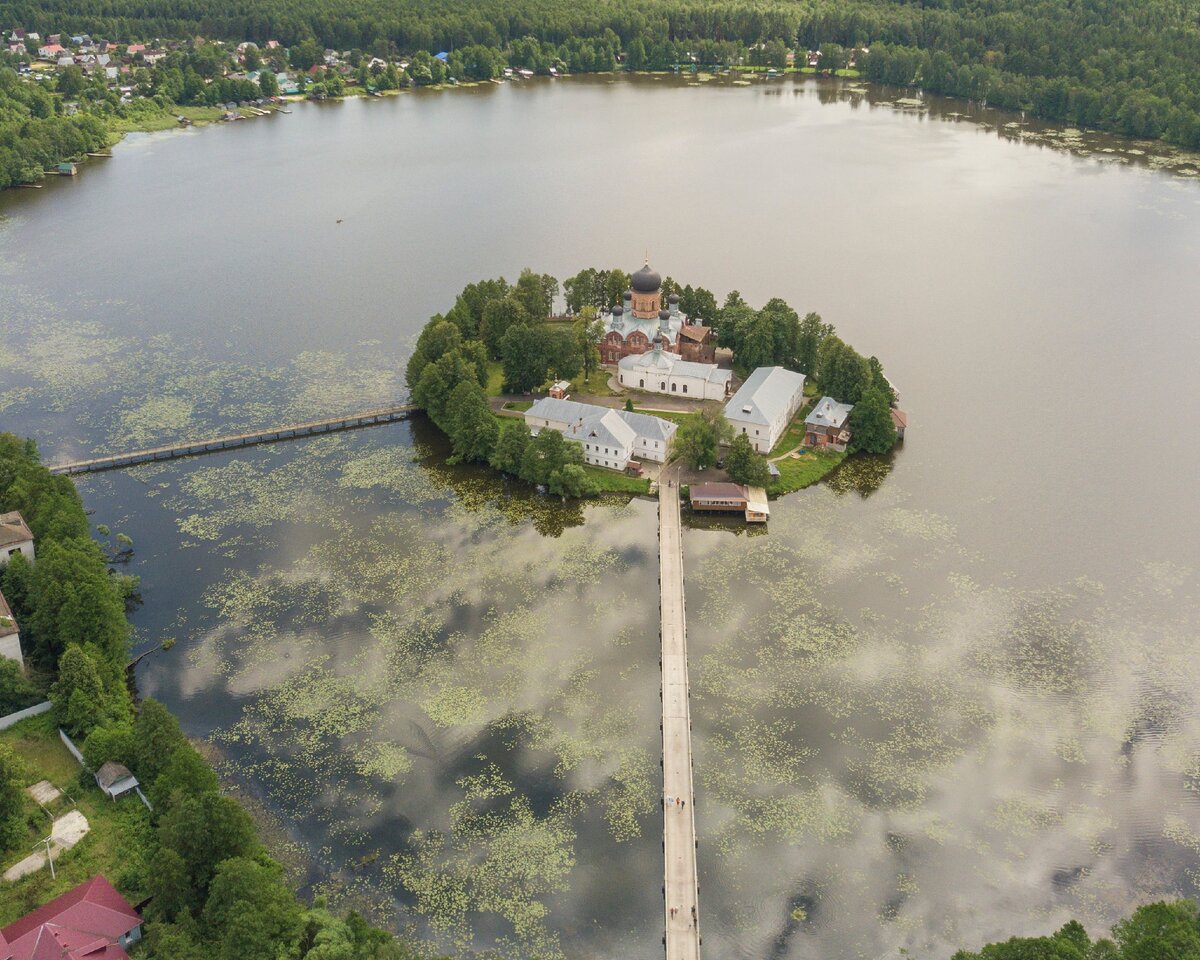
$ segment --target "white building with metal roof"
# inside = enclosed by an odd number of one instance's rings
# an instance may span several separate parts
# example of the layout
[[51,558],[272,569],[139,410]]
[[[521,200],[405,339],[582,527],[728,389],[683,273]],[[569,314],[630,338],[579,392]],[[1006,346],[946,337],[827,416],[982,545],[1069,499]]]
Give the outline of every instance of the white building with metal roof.
[[782,435],[793,417],[803,404],[805,376],[778,366],[756,368],[726,405],[724,414],[736,433],[746,434],[756,452],[764,453],[770,451]]
[[534,435],[546,427],[561,432],[565,438],[581,445],[586,463],[611,469],[624,470],[633,458],[664,462],[677,424],[657,417],[567,400],[547,397],[537,401],[524,414],[526,424]]
[[724,400],[729,395],[733,373],[714,364],[684,360],[678,355],[657,346],[645,354],[632,354],[621,358],[618,364],[618,382],[625,387],[699,400]]

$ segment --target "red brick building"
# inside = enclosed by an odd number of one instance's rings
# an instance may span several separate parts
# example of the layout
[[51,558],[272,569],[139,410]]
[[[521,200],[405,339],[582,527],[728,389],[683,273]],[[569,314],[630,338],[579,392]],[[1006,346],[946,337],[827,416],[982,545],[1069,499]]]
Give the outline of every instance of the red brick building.
[[694,362],[715,363],[715,335],[711,328],[694,322],[679,309],[679,298],[675,293],[668,296],[664,307],[661,275],[647,263],[631,276],[631,288],[623,295],[623,302],[602,315],[606,327],[599,345],[602,363],[615,364],[624,356],[648,353],[658,342],[666,350]]

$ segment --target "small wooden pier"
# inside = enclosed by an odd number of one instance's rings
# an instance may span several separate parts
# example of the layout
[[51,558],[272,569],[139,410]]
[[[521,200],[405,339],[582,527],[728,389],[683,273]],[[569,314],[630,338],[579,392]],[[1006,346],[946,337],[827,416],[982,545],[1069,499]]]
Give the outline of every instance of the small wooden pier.
[[163,461],[224,451],[320,434],[342,431],[398,421],[406,418],[418,409],[414,404],[401,404],[363,411],[346,416],[280,426],[257,432],[229,435],[202,440],[185,442],[77,461],[61,463],[50,466],[50,473],[58,475],[72,475],[124,468],[151,462]]

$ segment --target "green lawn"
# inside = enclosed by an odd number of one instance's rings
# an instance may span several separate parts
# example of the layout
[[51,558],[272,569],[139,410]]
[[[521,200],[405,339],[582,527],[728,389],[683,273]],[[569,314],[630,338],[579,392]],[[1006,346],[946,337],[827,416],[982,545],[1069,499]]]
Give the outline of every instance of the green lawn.
[[533,405],[533,401],[520,400],[522,401],[508,401],[503,404],[503,409],[523,412],[528,410]]
[[589,479],[595,486],[598,493],[634,494],[646,494],[649,490],[649,479],[635,477],[622,473],[590,465],[585,465],[584,469]]
[[503,386],[503,368],[500,362],[495,360],[488,360],[488,378],[486,388],[486,394],[489,396],[499,396],[504,393]]
[[[29,719],[0,734],[0,741],[9,745],[26,766],[26,786],[46,778],[68,796],[58,800],[55,815],[61,815],[72,808],[71,799],[89,822],[90,832],[73,848],[55,856],[56,879],[52,880],[48,867],[12,883],[0,882],[0,925],[8,923],[98,873],[102,873],[134,904],[146,896],[149,873],[148,855],[152,840],[149,813],[136,795],[127,795],[115,802],[103,795],[89,775],[80,776],[82,769],[62,743],[49,714]],[[0,856],[0,869],[6,869],[30,853],[36,842],[49,835],[51,819],[30,797],[27,801],[29,832],[24,844]]]
[[824,477],[839,465],[846,457],[847,453],[807,451],[797,459],[787,458],[776,461],[775,466],[780,470],[780,477],[772,482],[768,489],[768,493],[776,496],[792,492],[814,484]]
[[697,415],[697,413],[677,411],[666,411],[647,409],[635,405],[635,412],[643,413],[647,415],[658,417],[675,423],[681,425]]

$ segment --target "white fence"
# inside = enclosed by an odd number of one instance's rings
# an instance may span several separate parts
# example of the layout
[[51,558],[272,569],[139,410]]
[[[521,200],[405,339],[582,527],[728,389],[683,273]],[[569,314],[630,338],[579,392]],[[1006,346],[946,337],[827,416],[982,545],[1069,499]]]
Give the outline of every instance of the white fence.
[[0,718],[0,730],[5,730],[25,719],[45,713],[51,710],[53,705],[49,700],[13,713]]
[[84,768],[88,769],[87,765],[84,760],[83,756],[69,737],[61,727],[59,729],[60,738],[69,751]]

